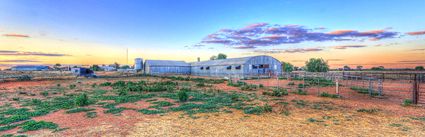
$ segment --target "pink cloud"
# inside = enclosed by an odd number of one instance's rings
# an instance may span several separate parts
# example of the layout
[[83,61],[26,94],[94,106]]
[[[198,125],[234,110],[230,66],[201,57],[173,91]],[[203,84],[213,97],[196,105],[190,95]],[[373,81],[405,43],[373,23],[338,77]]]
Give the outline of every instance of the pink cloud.
[[21,34],[3,34],[3,36],[8,37],[14,37],[25,38],[29,38],[30,36],[29,35]]
[[423,31],[409,32],[406,34],[411,35],[425,35],[425,30]]

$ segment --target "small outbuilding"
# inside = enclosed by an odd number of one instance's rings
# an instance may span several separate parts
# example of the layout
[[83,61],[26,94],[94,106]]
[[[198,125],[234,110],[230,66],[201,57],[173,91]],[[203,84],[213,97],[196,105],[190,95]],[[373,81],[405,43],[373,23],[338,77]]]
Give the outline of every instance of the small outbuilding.
[[156,75],[169,74],[178,74],[189,75],[191,72],[191,68],[190,64],[183,61],[162,60],[147,60],[146,59],[144,67],[145,66],[144,70],[146,74]]
[[194,75],[199,76],[222,77],[232,77],[245,78],[263,76],[271,76],[282,73],[282,65],[280,61],[270,56],[264,56],[254,56],[238,58],[223,59],[217,60],[211,60],[207,61],[195,62],[191,63],[191,74]]

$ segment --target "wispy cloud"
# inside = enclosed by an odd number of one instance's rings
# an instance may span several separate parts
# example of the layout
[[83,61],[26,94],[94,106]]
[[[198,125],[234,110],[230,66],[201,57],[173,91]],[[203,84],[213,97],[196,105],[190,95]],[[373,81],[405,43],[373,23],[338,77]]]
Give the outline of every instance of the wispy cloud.
[[315,52],[321,51],[324,49],[320,48],[298,48],[296,49],[264,49],[254,50],[255,53],[268,54],[285,53],[298,53]]
[[368,47],[365,45],[343,45],[339,46],[335,46],[331,48],[338,49],[342,49],[355,48],[359,48]]
[[67,54],[53,53],[36,52],[17,51],[3,50],[0,50],[0,56],[48,56],[53,57],[68,56],[72,56]]
[[332,61],[333,62],[340,61],[344,61],[344,59],[327,59],[327,61]]
[[3,36],[8,37],[12,37],[25,38],[30,38],[30,36],[25,34],[3,34]]
[[425,60],[402,60],[400,61],[397,62],[404,63],[425,63]]
[[421,31],[409,32],[406,33],[406,34],[415,36],[416,35],[425,35],[425,30]]
[[0,62],[5,63],[28,63],[37,62],[41,62],[37,60],[0,60]]
[[371,40],[378,40],[397,37],[400,33],[389,31],[384,29],[380,30],[361,31],[353,30],[338,30],[327,32],[322,32],[322,29],[309,29],[304,26],[298,25],[279,25],[277,24],[273,25],[266,23],[256,23],[237,29],[222,29],[214,33],[209,35],[202,40],[201,43],[206,44],[220,44],[240,49],[241,46],[253,48],[261,46],[267,46],[283,44],[289,44],[305,42],[310,41],[318,42],[327,41],[356,41],[368,39]]

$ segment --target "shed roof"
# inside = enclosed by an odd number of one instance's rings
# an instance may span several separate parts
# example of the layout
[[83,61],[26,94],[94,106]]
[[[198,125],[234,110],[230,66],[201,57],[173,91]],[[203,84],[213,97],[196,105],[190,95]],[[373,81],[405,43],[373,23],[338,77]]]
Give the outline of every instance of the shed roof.
[[12,67],[13,68],[20,69],[27,68],[31,68],[44,69],[48,68],[48,66],[40,65],[20,65]]
[[179,61],[165,60],[146,60],[145,62],[147,66],[177,66],[182,67],[186,66],[189,67],[190,65],[190,64],[183,61]]
[[226,59],[214,60],[204,61],[198,62],[194,62],[190,63],[194,66],[198,66],[205,65],[213,66],[228,65],[232,65],[243,64],[247,62],[248,61],[253,58],[257,57],[259,56],[248,56],[250,57],[233,58]]

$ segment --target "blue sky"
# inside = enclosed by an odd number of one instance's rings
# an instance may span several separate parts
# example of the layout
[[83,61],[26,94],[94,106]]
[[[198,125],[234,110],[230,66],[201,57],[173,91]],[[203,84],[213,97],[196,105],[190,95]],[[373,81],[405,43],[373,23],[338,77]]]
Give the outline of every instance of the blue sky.
[[[425,30],[425,0],[326,0],[322,1],[312,0],[213,0],[125,0],[121,1],[115,0],[53,0],[1,0],[0,5],[0,33],[9,33],[30,35],[31,38],[54,39],[71,42],[84,42],[102,44],[107,47],[125,47],[138,49],[187,50],[199,50],[203,53],[209,51],[213,54],[227,50],[231,55],[240,56],[251,51],[231,48],[226,48],[226,45],[211,43],[202,48],[186,48],[202,42],[205,37],[222,29],[239,29],[254,23],[263,23],[283,25],[300,25],[309,29],[324,27],[324,32],[329,32],[337,30],[355,30],[360,32],[385,29],[389,31],[397,32],[401,34]],[[279,44],[271,46],[259,46],[255,49],[288,48],[308,48],[312,46],[332,46],[344,44],[379,44],[402,43],[413,40],[417,48],[423,37],[413,36],[394,40],[390,39],[377,42],[365,42],[351,41],[337,42],[333,41],[315,42],[307,41],[294,44]],[[46,53],[55,51],[42,51]]]

